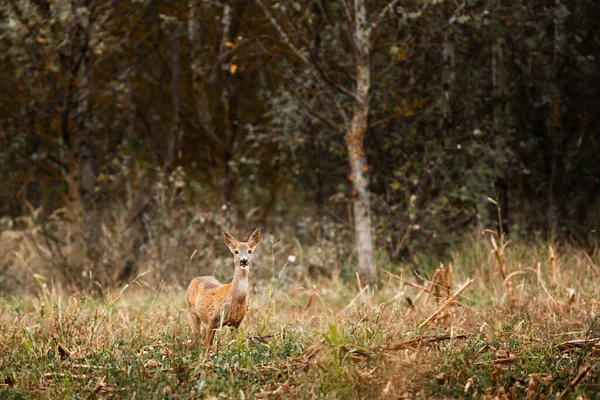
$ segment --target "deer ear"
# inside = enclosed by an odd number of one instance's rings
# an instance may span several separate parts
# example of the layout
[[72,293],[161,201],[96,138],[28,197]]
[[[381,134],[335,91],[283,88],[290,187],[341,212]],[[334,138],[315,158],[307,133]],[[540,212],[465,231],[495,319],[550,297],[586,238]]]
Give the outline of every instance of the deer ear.
[[260,242],[261,236],[260,229],[257,228],[252,234],[248,240],[247,243],[248,247],[253,248]]
[[227,231],[223,230],[223,236],[224,242],[229,248],[233,248],[236,246],[238,241],[229,233]]

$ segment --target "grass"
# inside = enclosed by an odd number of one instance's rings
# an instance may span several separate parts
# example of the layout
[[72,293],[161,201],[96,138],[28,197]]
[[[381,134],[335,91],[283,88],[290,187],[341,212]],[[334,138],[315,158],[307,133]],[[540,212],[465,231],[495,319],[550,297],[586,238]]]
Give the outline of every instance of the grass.
[[[453,280],[450,295],[469,278],[475,281],[428,325],[418,328],[443,303],[411,286],[403,286],[404,279],[427,287],[428,283],[414,278],[384,279],[380,288],[359,293],[356,284],[335,278],[319,282],[297,281],[265,283],[256,280],[249,313],[240,330],[221,329],[211,350],[189,342],[183,286],[169,285],[159,292],[133,282],[116,293],[104,292],[104,298],[66,294],[38,276],[37,296],[20,294],[0,299],[0,398],[330,398],[559,398],[594,397],[600,390],[600,343],[588,340],[600,337],[600,322],[593,319],[600,311],[599,265],[597,257],[572,248],[557,248],[557,279],[554,283],[546,244],[511,244],[502,254],[510,285],[503,285],[495,255],[490,253],[489,243],[477,239],[452,252]],[[388,266],[399,274],[402,267]],[[136,278],[141,284],[149,275]],[[572,383],[583,370],[579,382]]]

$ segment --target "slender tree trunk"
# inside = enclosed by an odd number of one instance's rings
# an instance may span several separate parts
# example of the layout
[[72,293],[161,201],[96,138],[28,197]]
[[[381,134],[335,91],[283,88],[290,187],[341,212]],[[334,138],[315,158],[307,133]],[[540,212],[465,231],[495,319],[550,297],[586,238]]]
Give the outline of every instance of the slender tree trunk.
[[[87,256],[95,263],[100,254],[98,247],[101,231],[100,227],[101,223],[99,200],[96,191],[98,160],[97,149],[92,134],[92,117],[90,101],[92,94],[91,88],[92,76],[89,59],[90,57],[89,50],[90,36],[94,35],[93,26],[76,25],[73,21],[73,26],[75,42],[81,53],[82,60],[75,73],[77,83],[74,98],[76,106],[76,128],[75,136],[77,189],[83,215],[81,221],[81,229],[87,250]],[[72,8],[71,13],[75,14],[76,10]]]
[[560,0],[555,0],[554,15],[554,52],[552,60],[553,65],[552,68],[554,76],[550,89],[551,104],[549,111],[548,126],[551,137],[552,148],[548,195],[549,199],[548,216],[547,218],[550,224],[551,233],[554,237],[561,217],[560,208],[560,199],[557,199],[561,192],[562,170],[562,143],[561,96],[557,74],[560,62],[563,56],[565,43],[565,7]]
[[[495,41],[491,47],[493,98],[493,110],[492,131],[494,135],[501,138],[506,136],[507,123],[506,122],[508,116],[506,108],[508,79],[504,61],[504,50],[501,43]],[[507,234],[509,229],[508,218],[508,200],[507,196],[508,190],[507,181],[504,176],[498,176],[495,182],[502,218],[498,223],[498,228],[501,233]],[[495,211],[491,214],[496,215]]]
[[69,55],[64,58],[65,68],[68,72],[65,84],[68,85],[62,122],[62,136],[66,146],[61,157],[67,161],[68,171],[65,176],[71,205],[67,209],[68,217],[76,222],[67,225],[68,246],[66,251],[68,268],[62,271],[73,284],[81,283],[82,273],[92,270],[100,254],[99,245],[101,223],[96,190],[98,158],[97,150],[92,135],[92,117],[90,101],[92,94],[91,84],[92,80],[89,49],[90,38],[93,34],[93,26],[83,24],[76,17],[76,8],[84,5],[78,2],[60,1],[57,6],[61,14],[68,16],[61,19],[65,42],[70,44]]
[[169,30],[169,36],[171,47],[171,71],[173,106],[173,117],[166,158],[164,168],[166,170],[170,169],[175,159],[178,159],[179,148],[183,133],[180,122],[181,99],[179,71],[180,65],[180,40],[178,30],[179,20],[176,25],[171,26]]
[[[224,165],[224,181],[223,196],[224,202],[229,209],[227,215],[229,219],[229,223],[235,226],[236,224],[237,209],[235,196],[237,185],[236,172],[233,166],[234,150],[236,143],[236,134],[237,130],[232,127],[231,120],[232,116],[231,109],[231,97],[229,89],[229,76],[225,75],[222,79],[220,96],[221,112],[220,118],[222,119],[224,137],[226,138],[224,142],[225,148],[223,153]],[[222,59],[225,51],[227,51],[227,42],[231,41],[232,30],[232,26],[234,15],[232,7],[226,2],[223,9],[222,24],[222,32],[221,43],[219,49],[219,59]],[[230,72],[223,72],[222,73],[227,74]],[[223,59],[227,61],[229,58]]]
[[[125,164],[124,168],[125,178],[126,202],[127,210],[132,211],[134,204],[134,186],[133,182],[134,176],[134,160],[131,151],[135,133],[135,129],[136,107],[134,97],[134,86],[132,74],[133,68],[130,66],[127,70],[126,76],[127,92],[127,114],[128,112],[126,135],[126,141],[127,147],[125,157]],[[130,49],[132,45],[130,34],[128,33],[126,39],[127,45]]]
[[453,89],[455,78],[455,74],[454,70],[455,66],[455,50],[454,41],[450,30],[446,29],[443,33],[442,55],[444,64],[443,71],[443,84],[444,98],[442,108],[442,117],[439,122],[440,124],[440,131],[445,131],[450,128],[451,118],[451,106]]
[[369,111],[369,93],[371,85],[370,66],[370,37],[366,14],[365,0],[355,0],[355,24],[354,39],[356,50],[356,86],[355,91],[356,101],[350,126],[347,127],[346,142],[351,170],[354,189],[353,203],[355,238],[358,257],[358,271],[362,284],[372,284],[376,282],[377,273],[373,257],[373,243],[371,231],[371,213],[368,168],[364,148],[364,136],[366,131]]

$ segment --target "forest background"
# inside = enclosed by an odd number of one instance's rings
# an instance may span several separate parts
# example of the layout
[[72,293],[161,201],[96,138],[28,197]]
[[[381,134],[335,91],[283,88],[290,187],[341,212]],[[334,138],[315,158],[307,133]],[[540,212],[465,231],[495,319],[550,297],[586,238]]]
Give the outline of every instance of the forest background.
[[[2,241],[0,252],[0,287],[5,290],[32,285],[31,270],[78,289],[124,282],[150,267],[158,280],[182,284],[196,273],[217,273],[229,263],[219,237],[223,227],[242,237],[260,226],[274,244],[285,238],[282,253],[303,254],[297,273],[329,276],[334,272],[354,281],[357,264],[363,282],[374,283],[381,263],[396,271],[431,271],[464,237],[488,228],[512,238],[564,242],[597,254],[600,216],[600,109],[599,8],[595,1],[536,1],[523,4],[506,1],[372,1],[357,8],[346,1],[72,1],[10,0],[0,4],[0,206]],[[29,245],[28,272],[14,255]],[[190,254],[199,251],[190,268]]]

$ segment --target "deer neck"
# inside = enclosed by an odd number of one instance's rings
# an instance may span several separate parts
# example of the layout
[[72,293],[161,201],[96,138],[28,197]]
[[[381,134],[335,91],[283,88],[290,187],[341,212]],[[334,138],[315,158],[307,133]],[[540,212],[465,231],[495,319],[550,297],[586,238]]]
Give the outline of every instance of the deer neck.
[[248,274],[248,270],[242,270],[239,265],[236,265],[233,279],[231,287],[231,297],[247,297],[249,292]]

